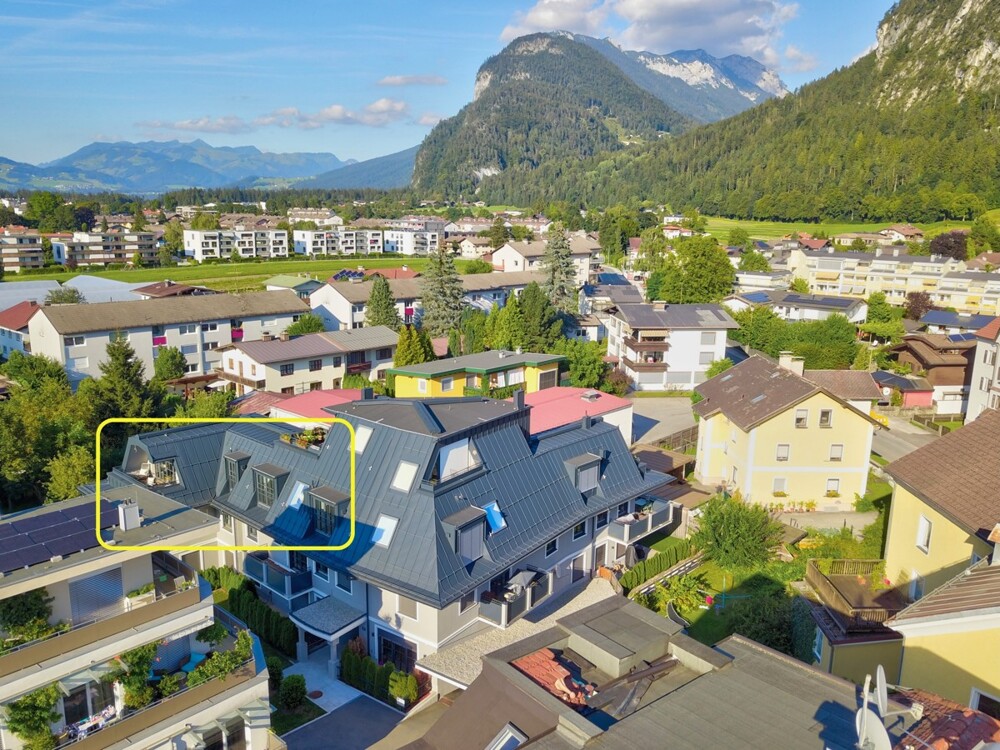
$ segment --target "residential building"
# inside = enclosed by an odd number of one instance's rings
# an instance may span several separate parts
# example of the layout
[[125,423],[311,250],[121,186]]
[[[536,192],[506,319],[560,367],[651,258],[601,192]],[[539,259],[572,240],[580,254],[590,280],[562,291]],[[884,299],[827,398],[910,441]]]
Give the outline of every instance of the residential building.
[[940,310],[932,309],[922,316],[919,321],[927,333],[946,335],[973,334],[997,320],[997,316],[974,314],[964,314],[948,310]]
[[489,237],[472,236],[463,238],[459,244],[459,253],[463,258],[470,259],[482,259],[485,255],[489,255],[493,252],[492,241]]
[[383,233],[383,251],[389,253],[394,253],[406,256],[426,256],[438,250],[442,232],[420,229],[386,229]]
[[880,401],[889,404],[893,395],[898,393],[899,405],[903,408],[916,408],[933,409],[933,403],[934,387],[924,378],[911,375],[899,375],[895,373],[886,371],[874,371],[871,376],[882,389],[882,396]]
[[250,228],[240,225],[231,229],[205,230],[184,229],[184,255],[198,261],[228,259],[235,256],[242,259],[288,257],[289,252],[287,231],[277,229]]
[[616,361],[618,366],[633,382],[636,390],[688,390],[706,379],[705,373],[712,362],[726,358],[726,333],[739,326],[720,305],[671,305],[657,304],[621,304],[607,318],[608,340],[608,355]]
[[493,223],[493,219],[470,217],[463,217],[452,222],[448,222],[442,230],[449,236],[458,234],[463,235],[477,235],[490,229]]
[[675,239],[679,237],[689,237],[694,236],[695,232],[691,229],[682,226],[675,222],[667,223],[665,219],[662,229],[665,239]]
[[604,313],[623,304],[642,304],[645,300],[638,288],[619,277],[623,283],[613,283],[585,284],[580,290],[580,310],[581,314]]
[[488,395],[497,390],[519,386],[528,394],[557,386],[559,381],[559,365],[566,357],[556,355],[495,350],[418,364],[391,368],[388,372],[394,375],[396,395],[402,398],[416,398],[471,395]]
[[[329,282],[310,295],[310,304],[314,313],[322,318],[328,329],[359,328],[365,325],[366,306],[372,289],[372,281],[353,280]],[[499,274],[469,274],[460,277],[466,292],[465,303],[488,312],[494,303],[502,308],[511,294],[519,295],[530,282],[542,283],[542,275],[534,272]],[[403,323],[413,323],[419,321],[422,313],[422,281],[418,278],[395,278],[388,281]]]
[[215,294],[215,291],[201,286],[193,286],[175,282],[171,280],[164,280],[133,289],[132,292],[143,299],[157,299],[181,296],[209,294]]
[[746,271],[737,269],[736,276],[736,292],[740,294],[759,291],[786,290],[791,285],[792,279],[791,274],[784,270],[768,271]]
[[[495,269],[506,272],[541,271],[547,246],[547,240],[535,240],[533,241],[510,241],[492,253],[492,262]],[[579,287],[587,283],[592,272],[596,272],[599,266],[595,258],[600,249],[600,245],[586,235],[569,235],[570,254],[575,272],[574,284]]]
[[110,231],[105,233],[99,232],[74,232],[71,238],[53,237],[51,241],[53,257],[57,264],[75,266],[105,266],[111,264],[131,264],[137,254],[143,264],[155,262],[157,253],[156,235],[152,232],[136,231]]
[[1000,366],[998,366],[998,350],[1000,350],[1000,318],[976,332],[976,345],[970,385],[967,413],[967,421],[975,420],[984,410],[1000,408]]
[[6,227],[0,235],[0,266],[4,273],[18,273],[25,269],[40,268],[44,266],[44,255],[41,235],[23,227]]
[[[694,389],[702,399],[693,406],[699,416],[696,477],[702,484],[727,487],[731,492],[738,491],[745,500],[765,505],[814,503],[820,511],[838,511],[852,508],[856,495],[863,496],[867,489],[868,470],[874,429],[881,426],[868,414],[826,388],[805,378],[801,359],[784,353],[779,364],[755,355]],[[855,383],[846,383],[853,395],[858,396]]]
[[852,246],[860,240],[867,250],[884,245],[892,244],[893,240],[882,233],[870,232],[849,232],[836,235],[833,238],[833,243],[840,247],[845,247]]
[[824,320],[835,314],[844,315],[851,322],[857,324],[864,323],[867,317],[868,307],[866,300],[831,296],[804,294],[780,290],[758,291],[735,294],[723,300],[724,305],[735,312],[739,312],[759,306],[767,307],[784,320],[795,321]]
[[320,208],[290,208],[287,212],[288,221],[292,223],[298,222],[309,221],[314,222],[317,226],[324,227],[342,226],[344,223],[343,219],[330,209]]
[[[736,634],[711,647],[679,631],[681,626],[622,597],[612,597],[578,610],[517,641],[496,644],[493,650],[476,654],[481,663],[476,677],[418,738],[402,746],[407,750],[454,750],[529,747],[543,750],[668,748],[676,750],[734,747],[768,750],[775,748],[850,748],[857,745],[857,686]],[[902,740],[915,721],[910,711],[896,718],[891,741]],[[893,701],[890,710],[904,712],[906,707]],[[420,661],[422,667],[434,657]]]
[[[93,494],[5,517],[0,525],[5,544],[0,560],[0,606],[8,606],[17,596],[40,590],[50,599],[51,613],[38,638],[21,642],[8,638],[0,658],[0,705],[7,706],[27,694],[54,685],[59,689],[51,727],[60,747],[71,743],[75,749],[204,747],[267,748],[269,743],[268,676],[260,643],[252,635],[242,661],[227,678],[187,685],[187,676],[213,653],[234,650],[234,636],[247,627],[214,605],[211,588],[188,561],[154,548],[162,546],[197,546],[215,543],[217,519],[139,486],[102,491],[100,516],[96,512]],[[124,651],[154,645],[157,653],[149,676],[153,685],[172,674],[180,678],[180,690],[157,697],[157,704],[142,710],[126,707],[124,685],[107,679]],[[227,629],[227,639],[214,648],[197,639],[198,632],[216,622]],[[0,721],[0,745],[17,750],[29,745]],[[95,528],[105,541],[134,548],[117,551],[98,545]]]
[[526,393],[524,397],[525,404],[530,407],[530,434],[536,435],[578,423],[586,416],[599,419],[617,427],[626,443],[631,445],[633,441],[633,405],[631,400],[592,389],[559,386]]
[[345,255],[362,255],[381,254],[383,250],[383,232],[379,229],[366,229],[354,227],[339,227],[334,229],[312,230],[293,229],[294,253],[312,256]]
[[383,326],[316,333],[292,337],[283,334],[277,338],[268,336],[260,340],[235,342],[220,349],[221,361],[216,373],[239,397],[255,389],[287,394],[295,394],[324,389],[339,388],[345,376],[361,374],[372,380],[382,379],[392,363],[398,338],[395,332]]
[[[550,598],[584,587],[596,568],[624,558],[628,545],[647,534],[670,528],[674,506],[647,494],[671,479],[638,465],[615,426],[586,420],[565,431],[529,438],[529,410],[519,400],[366,398],[329,409],[329,413],[353,425],[356,471],[352,471],[349,431],[332,424],[322,443],[300,448],[286,424],[198,424],[130,437],[122,465],[106,478],[109,485],[145,483],[152,470],[155,491],[191,506],[210,506],[219,514],[218,543],[261,545],[257,553],[198,551],[203,565],[225,562],[237,566],[256,582],[259,595],[290,615],[300,631],[299,656],[322,649],[329,656],[330,673],[337,676],[340,656],[349,640],[361,636],[373,656],[407,670],[460,635],[509,626]],[[265,549],[272,541],[282,545],[330,545],[333,550],[296,553]],[[356,477],[353,522],[349,521],[351,480]]]
[[100,376],[99,364],[105,359],[107,345],[116,335],[125,335],[148,374],[154,372],[154,361],[161,346],[174,346],[186,355],[187,372],[191,374],[207,374],[220,365],[220,348],[236,342],[259,340],[266,333],[274,334],[282,331],[310,309],[292,291],[234,294],[203,295],[111,303],[45,306],[28,322],[33,353],[51,357],[65,367],[72,380]]
[[0,312],[0,355],[7,360],[12,352],[30,353],[30,347],[28,333],[28,325],[30,320],[42,307],[33,301],[26,300]]
[[894,224],[880,231],[879,234],[885,237],[891,242],[895,242],[922,241],[924,237],[923,231],[916,227],[910,224]]
[[299,298],[308,302],[309,295],[325,283],[306,274],[299,275],[280,275],[272,277],[264,281],[265,291],[276,291],[284,289],[289,289],[295,292]]
[[321,389],[287,397],[270,405],[269,410],[262,415],[277,418],[287,419],[289,424],[307,429],[315,425],[310,422],[297,422],[296,418],[330,418],[329,408],[362,399],[365,395],[361,389]]
[[937,306],[956,309],[959,313],[972,315],[981,314],[995,316],[1000,315],[1000,273],[976,271],[952,271],[944,275],[936,289],[930,290],[932,302]]
[[976,340],[973,334],[956,334],[950,335],[923,333],[905,335],[901,342],[890,349],[899,365],[908,365],[911,370],[927,380],[934,387],[933,402],[937,414],[964,414],[967,409],[976,352]]

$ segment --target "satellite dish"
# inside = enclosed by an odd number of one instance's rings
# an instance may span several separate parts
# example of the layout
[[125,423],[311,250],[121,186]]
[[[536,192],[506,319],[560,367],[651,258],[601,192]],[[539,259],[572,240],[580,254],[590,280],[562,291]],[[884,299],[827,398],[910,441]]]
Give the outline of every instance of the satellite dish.
[[888,709],[887,684],[884,670],[882,665],[877,665],[876,680],[875,690],[872,698],[877,706],[879,715],[884,718],[886,716]]
[[881,390],[883,396],[890,396],[892,392],[891,388],[887,386],[883,386]]
[[861,750],[892,750],[892,742],[879,716],[867,708],[859,708],[856,714],[856,728],[858,735],[858,742],[857,747]]

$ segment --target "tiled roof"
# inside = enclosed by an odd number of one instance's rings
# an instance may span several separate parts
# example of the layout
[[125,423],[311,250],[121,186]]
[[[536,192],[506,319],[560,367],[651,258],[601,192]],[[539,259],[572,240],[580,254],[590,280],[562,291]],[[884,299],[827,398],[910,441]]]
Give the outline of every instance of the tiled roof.
[[30,319],[42,308],[37,303],[31,300],[26,300],[15,305],[0,312],[0,328],[4,328],[15,331],[19,331],[27,326]]
[[845,400],[878,400],[881,396],[881,391],[868,371],[838,370],[805,370],[804,377],[838,397]]
[[978,534],[984,538],[1000,519],[1000,499],[997,494],[997,488],[1000,484],[1000,410],[985,410],[976,420],[928,444],[889,464],[885,469],[896,481],[971,532]]
[[391,368],[390,373],[421,376],[437,376],[461,372],[472,372],[483,373],[507,370],[526,365],[536,365],[565,360],[562,355],[523,352],[513,352],[501,350],[491,350],[479,353],[396,368]]
[[531,407],[530,418],[530,430],[532,435],[577,422],[586,415],[598,416],[631,406],[630,400],[591,389],[570,387],[553,387],[525,394],[525,403]]
[[420,276],[420,272],[406,268],[382,268],[365,272],[365,278],[370,278],[376,276],[381,276],[387,279],[411,279]]
[[289,394],[273,393],[265,391],[255,391],[250,394],[234,402],[236,407],[236,414],[240,416],[257,415],[268,416],[271,406],[293,397]]
[[1000,565],[991,565],[987,558],[965,570],[948,582],[940,586],[898,613],[887,623],[890,627],[894,627],[916,621],[951,619],[952,617],[974,612],[1000,613]]
[[997,341],[1000,336],[1000,318],[997,318],[976,332],[977,339],[978,338],[984,339],[993,342]]
[[1000,721],[981,712],[921,689],[905,689],[894,693],[893,698],[907,704],[920,703],[923,707],[923,716],[919,723],[909,730],[910,735],[896,745],[895,750],[908,750],[914,746],[911,737],[915,737],[933,750],[973,750],[981,743],[1000,742]]
[[262,364],[357,351],[395,346],[398,340],[398,334],[384,326],[363,327],[365,328],[306,334],[282,340],[240,342],[232,346],[245,353],[255,361]]

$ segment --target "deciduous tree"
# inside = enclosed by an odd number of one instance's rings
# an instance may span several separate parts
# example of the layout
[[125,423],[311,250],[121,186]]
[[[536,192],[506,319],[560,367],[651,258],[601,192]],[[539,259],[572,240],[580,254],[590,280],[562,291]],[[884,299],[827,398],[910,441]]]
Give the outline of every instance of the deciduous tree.
[[289,336],[296,336],[325,331],[325,325],[322,318],[313,313],[305,313],[300,316],[299,319],[288,326],[285,331]]
[[772,519],[765,507],[743,502],[738,493],[732,496],[717,495],[703,505],[698,529],[692,536],[692,543],[708,557],[723,568],[733,570],[750,570],[758,568],[770,559],[773,548],[780,543],[782,536],[782,526]]
[[60,288],[51,290],[47,295],[44,303],[48,305],[67,304],[77,304],[87,302],[84,296],[76,287],[62,286]]

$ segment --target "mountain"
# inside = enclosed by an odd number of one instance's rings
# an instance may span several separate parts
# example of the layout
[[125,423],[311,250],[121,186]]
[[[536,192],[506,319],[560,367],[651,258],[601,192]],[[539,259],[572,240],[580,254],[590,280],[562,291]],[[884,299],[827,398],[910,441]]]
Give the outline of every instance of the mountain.
[[57,167],[45,168],[0,157],[0,189],[13,191],[21,189],[97,191],[111,189],[112,186],[106,176],[89,173],[73,169],[64,169]]
[[699,122],[711,122],[732,116],[773,97],[783,97],[789,93],[779,76],[752,58],[735,55],[717,58],[702,50],[683,50],[665,54],[625,50],[608,39],[598,39],[584,35],[557,32],[566,37],[595,49],[616,66],[635,83],[679,112]]
[[1000,35],[1000,0],[899,0],[879,25],[876,49],[851,64],[787,96],[769,100],[734,117],[698,128],[678,137],[586,159],[552,161],[531,172],[513,170],[486,179],[479,187],[479,197],[492,203],[529,205],[539,200],[566,200],[599,206],[632,199],[669,200],[673,208],[696,207],[705,213],[753,219],[880,221],[895,219],[922,221],[969,217],[984,208],[1000,206],[1000,61],[996,40]]
[[616,65],[587,45],[560,34],[535,34],[518,38],[480,67],[476,78],[474,100],[453,117],[442,121],[428,135],[417,152],[412,185],[419,190],[454,193],[469,192],[482,179],[509,169],[534,169],[544,162],[562,159],[577,159],[625,148],[629,143],[655,141],[667,134],[681,132],[693,123],[629,79]]
[[413,172],[415,158],[419,147],[415,146],[403,151],[351,164],[296,183],[295,188],[311,188],[344,189],[360,188],[389,189],[406,187],[410,183]]

